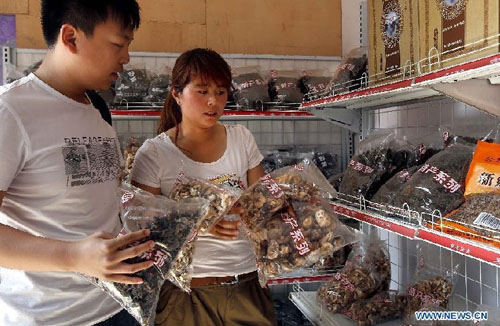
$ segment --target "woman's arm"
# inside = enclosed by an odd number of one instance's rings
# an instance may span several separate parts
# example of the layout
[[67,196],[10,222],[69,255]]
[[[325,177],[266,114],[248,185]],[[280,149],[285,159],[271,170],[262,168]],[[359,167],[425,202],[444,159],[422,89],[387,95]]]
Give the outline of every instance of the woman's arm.
[[260,178],[265,175],[264,169],[263,168],[261,164],[260,164],[255,167],[251,169],[248,170],[247,174],[247,178],[248,186],[250,186],[259,180],[259,178]]
[[157,188],[145,185],[132,180],[131,183],[132,185],[149,192],[155,195],[161,195],[161,188]]

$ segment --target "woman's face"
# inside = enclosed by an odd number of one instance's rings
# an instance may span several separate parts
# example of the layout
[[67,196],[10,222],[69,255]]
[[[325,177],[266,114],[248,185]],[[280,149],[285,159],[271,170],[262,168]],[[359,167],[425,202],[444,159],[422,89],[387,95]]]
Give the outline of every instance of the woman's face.
[[173,91],[174,98],[176,99],[181,108],[183,123],[193,124],[203,128],[209,128],[215,125],[223,113],[228,97],[228,93],[227,88],[221,85],[217,85],[212,81],[202,81],[202,78],[197,77],[190,81],[182,91],[181,93]]

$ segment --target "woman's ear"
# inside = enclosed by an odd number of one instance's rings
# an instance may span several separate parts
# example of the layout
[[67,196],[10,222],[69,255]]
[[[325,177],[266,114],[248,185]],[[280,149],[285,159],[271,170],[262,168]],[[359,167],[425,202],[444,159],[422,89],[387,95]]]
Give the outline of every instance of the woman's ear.
[[181,101],[180,97],[181,93],[176,90],[172,88],[171,92],[173,97],[174,98],[178,105],[180,105]]

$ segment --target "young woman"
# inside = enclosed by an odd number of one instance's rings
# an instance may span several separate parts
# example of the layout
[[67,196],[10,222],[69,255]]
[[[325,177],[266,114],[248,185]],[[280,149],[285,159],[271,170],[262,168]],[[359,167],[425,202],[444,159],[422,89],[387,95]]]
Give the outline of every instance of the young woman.
[[[230,68],[220,55],[210,49],[193,49],[182,54],[176,61],[172,74],[172,85],[163,109],[158,131],[159,135],[153,139],[147,140],[137,152],[131,176],[132,184],[155,194],[168,195],[177,178],[181,173],[188,177],[215,181],[243,189],[258,180],[264,173],[260,163],[263,158],[258,149],[251,133],[241,125],[228,126],[217,122],[222,115],[227,101],[231,80]],[[276,324],[272,300],[268,289],[260,286],[257,278],[256,267],[250,242],[238,236],[239,220],[227,219],[219,223],[207,234],[200,234],[195,243],[196,247],[193,259],[193,278],[191,284],[192,291],[190,295],[178,289],[169,282],[164,285],[157,310],[156,325],[254,325],[263,326]],[[238,207],[229,213],[239,214]]]

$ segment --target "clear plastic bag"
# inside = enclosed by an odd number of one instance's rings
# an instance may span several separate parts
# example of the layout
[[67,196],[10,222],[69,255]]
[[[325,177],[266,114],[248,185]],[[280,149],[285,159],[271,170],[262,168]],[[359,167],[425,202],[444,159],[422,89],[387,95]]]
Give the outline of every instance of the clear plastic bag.
[[342,314],[355,321],[356,321],[358,326],[370,326],[387,321],[402,318],[406,303],[406,296],[398,294],[396,291],[384,291],[378,293],[371,297],[366,299],[362,299],[354,302],[346,309],[342,311]]
[[148,91],[150,84],[150,80],[148,72],[144,69],[129,69],[131,70],[126,70],[121,74],[116,82],[115,87],[115,97],[114,102],[117,103],[140,102],[148,95]]
[[139,148],[138,140],[134,137],[131,137],[128,144],[123,153],[124,159],[125,159],[124,176],[124,180],[128,181],[129,176],[130,176],[137,151]]
[[408,285],[406,290],[407,300],[407,305],[405,311],[405,317],[413,315],[417,311],[429,305],[439,306],[443,309],[447,309],[449,301],[452,296],[456,279],[457,269],[458,265],[451,268],[453,269],[440,268],[431,264],[429,261],[432,257],[433,253],[426,247],[418,245],[417,250],[417,256],[418,262],[417,269],[413,278],[413,282]]
[[269,102],[270,100],[267,83],[261,75],[259,66],[247,66],[249,67],[234,68],[232,71],[232,76],[233,96],[236,104],[244,109],[260,110],[264,110],[264,102]]
[[151,81],[148,90],[147,96],[145,96],[143,100],[146,102],[164,102],[168,93],[170,89],[170,75],[165,74],[156,74],[151,77]]
[[349,255],[347,262],[344,268],[333,276],[335,277],[317,290],[317,294],[318,300],[331,312],[340,312],[349,308],[352,303],[361,299],[367,298],[377,292],[388,290],[391,277],[391,267],[386,243],[382,241],[374,233],[369,236],[364,236],[361,242],[354,245],[353,249]]
[[266,282],[268,278],[278,278],[303,268],[310,267],[325,258],[330,257],[337,251],[347,245],[359,241],[355,231],[340,223],[336,215],[327,202],[319,201],[313,204],[302,202],[292,201],[292,206],[284,209],[276,214],[262,225],[249,228],[248,237],[254,244],[262,285]]
[[375,194],[372,198],[371,201],[385,205],[391,203],[394,197],[398,195],[399,190],[410,178],[420,167],[419,166],[415,166],[409,169],[405,169],[399,172],[381,186],[379,190]]
[[341,225],[328,203],[321,200],[335,198],[335,191],[314,164],[308,161],[295,166],[279,169],[261,178],[258,182],[247,189],[241,196],[238,202],[244,210],[242,217],[248,231],[247,236],[253,242],[262,284],[269,277],[276,277],[292,271],[298,268],[311,266],[321,258],[328,256],[341,247],[357,240],[353,231]]
[[341,63],[335,72],[331,82],[331,91],[332,95],[354,90],[361,87],[361,77],[367,72],[367,68],[368,56],[367,58],[368,49],[364,47],[352,49]]
[[435,210],[439,210],[443,217],[464,202],[464,185],[466,173],[472,158],[474,147],[464,145],[456,144],[445,149],[432,157],[423,165],[413,175],[400,189],[397,196],[395,196],[391,202],[391,206],[402,207],[406,203],[412,210],[432,214]]
[[138,272],[133,275],[144,279],[142,284],[133,285],[99,280],[91,277],[91,282],[109,294],[143,326],[154,326],[155,311],[162,285],[165,281],[172,263],[182,249],[195,235],[195,230],[199,225],[200,219],[208,209],[208,202],[203,199],[192,199],[176,202],[165,197],[157,196],[128,185],[122,185],[120,189],[121,216],[123,224],[121,235],[147,228],[152,232],[147,238],[142,239],[139,243],[151,240],[155,240],[155,247],[140,257],[131,259],[126,262],[134,263],[146,260],[153,260],[156,264],[149,269]]
[[[174,200],[184,200],[192,198],[201,198],[206,200],[209,204],[209,208],[201,219],[196,233],[207,233],[220,219],[224,217],[234,204],[240,195],[240,191],[234,188],[229,187],[202,180],[183,177],[172,189],[169,197]],[[195,242],[191,241],[181,250],[176,260],[173,262],[168,274],[168,279],[174,284],[184,291],[189,293],[191,291],[190,286],[192,270],[192,259],[195,248]]]
[[322,93],[328,90],[330,83],[332,74],[327,70],[308,70],[303,72],[303,76],[300,81],[300,89],[303,94],[315,94]]
[[339,192],[352,196],[363,196],[367,199],[371,199],[381,186],[395,174],[403,169],[406,169],[416,164],[416,146],[403,139],[395,138],[393,134],[375,134],[361,143],[359,153],[352,158],[341,182],[339,186]]
[[303,95],[301,91],[299,86],[300,80],[300,72],[296,71],[283,71],[271,70],[269,73],[269,94],[272,101],[282,103],[302,103]]

